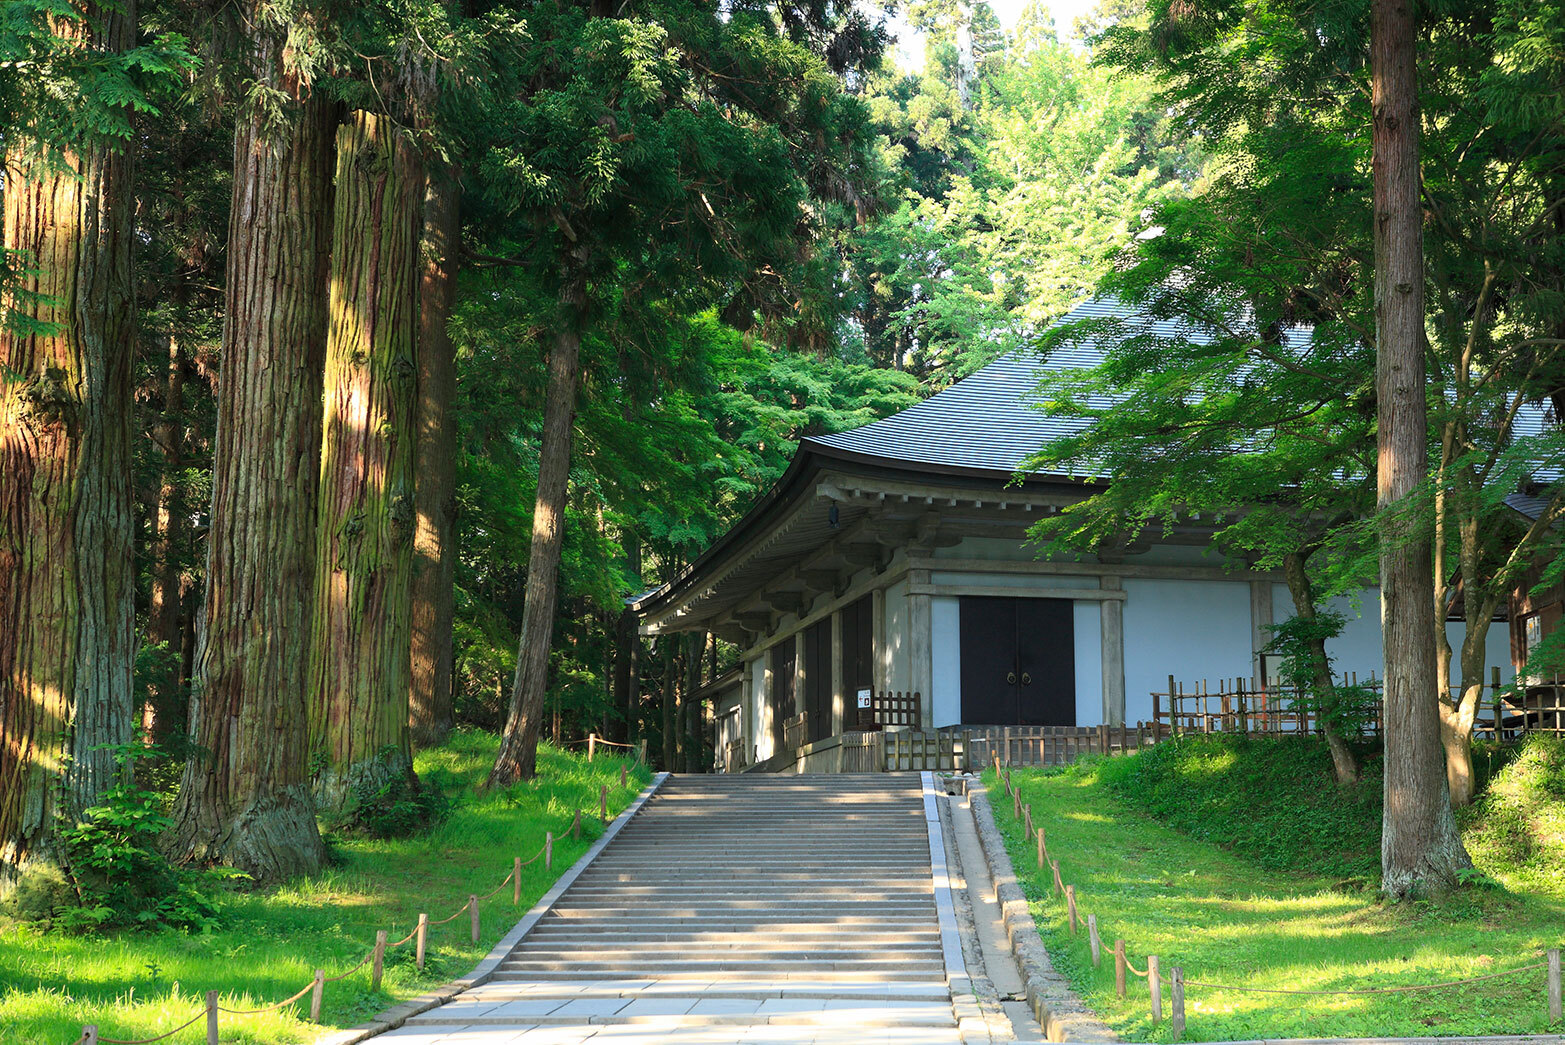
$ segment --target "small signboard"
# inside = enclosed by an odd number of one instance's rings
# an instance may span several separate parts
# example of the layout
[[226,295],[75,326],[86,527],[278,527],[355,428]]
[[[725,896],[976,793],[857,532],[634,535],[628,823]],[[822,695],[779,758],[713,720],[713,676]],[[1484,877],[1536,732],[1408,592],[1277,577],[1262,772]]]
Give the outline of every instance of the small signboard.
[[872,690],[868,688],[857,689],[857,707],[860,709],[870,709],[872,706]]

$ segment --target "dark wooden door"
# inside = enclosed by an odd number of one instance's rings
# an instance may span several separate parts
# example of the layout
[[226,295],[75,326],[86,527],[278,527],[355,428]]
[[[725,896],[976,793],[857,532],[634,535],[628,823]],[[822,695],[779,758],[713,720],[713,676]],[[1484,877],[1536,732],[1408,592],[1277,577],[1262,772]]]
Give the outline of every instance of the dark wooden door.
[[1075,694],[1073,604],[1068,599],[1015,599],[1017,616],[1018,710],[1017,724],[1075,726]]
[[782,752],[785,744],[785,721],[795,716],[795,670],[797,649],[795,638],[791,636],[771,648],[772,685],[771,690],[771,731],[774,752]]
[[845,730],[859,729],[860,712],[857,701],[858,691],[871,689],[873,685],[873,656],[874,650],[872,597],[867,595],[842,609],[842,642]]
[[805,682],[804,709],[807,715],[807,734],[810,741],[823,740],[831,735],[833,705],[831,647],[831,619],[827,617],[804,631]]
[[1072,603],[1068,600],[1023,598],[963,597],[960,604],[960,678],[963,725],[1075,725],[1074,639]]
[[1018,698],[1016,671],[1016,598],[963,597],[960,602],[959,620],[960,642],[960,677],[963,724],[982,725],[1012,724],[1016,721]]

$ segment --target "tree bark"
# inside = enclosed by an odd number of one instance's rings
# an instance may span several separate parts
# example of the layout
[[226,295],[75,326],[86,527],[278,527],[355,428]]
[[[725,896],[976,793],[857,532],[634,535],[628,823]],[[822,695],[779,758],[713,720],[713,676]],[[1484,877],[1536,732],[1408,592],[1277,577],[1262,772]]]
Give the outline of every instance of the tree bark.
[[1431,551],[1427,536],[1407,508],[1427,473],[1423,284],[1416,58],[1416,21],[1412,0],[1373,0],[1371,17],[1375,281],[1377,355],[1378,507],[1384,520],[1379,553],[1385,667],[1384,714],[1385,768],[1381,890],[1392,899],[1445,891],[1455,885],[1458,868],[1471,865],[1458,837],[1442,770],[1435,663],[1434,599]]
[[[184,572],[180,565],[178,548],[184,531],[186,514],[181,503],[178,474],[183,465],[183,390],[185,363],[177,336],[168,337],[168,371],[166,376],[163,409],[155,435],[164,459],[152,522],[153,530],[149,568],[151,574],[147,629],[148,643],[163,646],[168,653],[177,656],[181,651]],[[177,730],[179,716],[179,680],[177,671],[171,685],[155,685],[147,695],[143,713],[143,727],[154,741],[164,741]]]
[[[1301,553],[1290,553],[1284,556],[1284,573],[1297,614],[1301,619],[1314,620],[1317,615],[1312,586],[1305,568],[1305,556]],[[1360,776],[1360,768],[1356,757],[1343,736],[1322,715],[1318,721],[1332,758],[1335,778],[1338,784],[1345,785],[1357,782]],[[1336,691],[1323,638],[1315,638],[1310,643],[1315,689],[1328,705],[1335,698]]]
[[[30,868],[57,859],[56,823],[93,804],[120,773],[112,752],[98,746],[127,743],[133,722],[134,590],[129,428],[134,330],[132,167],[129,150],[99,144],[76,154],[13,138],[5,151],[3,246],[21,258],[26,269],[0,307],[33,323],[0,323],[0,738],[0,892]],[[135,45],[136,5],[129,0],[113,6],[87,5],[82,19],[56,19],[52,30],[96,52],[119,52]]]
[[[627,607],[621,611],[616,625],[615,703],[623,711],[625,722],[624,742],[634,744],[641,735],[640,721],[639,662],[641,647],[637,615]],[[630,572],[639,578],[641,573],[641,552],[639,540],[632,534],[625,534],[622,543]]]
[[416,353],[419,295],[419,246],[423,222],[424,178],[418,148],[388,117],[356,110],[338,129],[319,508],[310,676],[311,751],[320,808],[345,813],[356,803],[356,794],[412,775],[409,712],[411,672]]
[[568,272],[560,297],[559,323],[549,357],[547,397],[539,457],[539,467],[517,668],[502,741],[488,783],[492,786],[502,786],[535,776],[538,737],[544,713],[564,529],[572,438],[579,376],[579,360],[586,289],[584,276]]
[[[334,108],[323,95],[283,101],[284,116],[252,109],[237,119],[227,263],[226,296],[205,600],[198,632],[191,733],[210,756],[188,762],[174,813],[173,852],[184,860],[230,863],[263,882],[318,870],[323,855],[307,767],[307,667],[312,604],[332,195]],[[248,10],[250,70],[257,81],[282,93],[297,82],[284,70],[283,42],[252,7]]]
[[677,740],[677,689],[679,668],[674,639],[670,636],[665,640],[664,669],[662,684],[661,718],[662,734],[662,757],[664,771],[677,772],[678,745]]
[[417,524],[414,548],[410,713],[413,743],[422,748],[444,742],[454,723],[452,688],[456,501],[456,441],[451,409],[456,387],[454,348],[446,328],[456,296],[460,232],[460,188],[455,169],[431,170],[424,202],[423,260],[419,296],[416,492]]

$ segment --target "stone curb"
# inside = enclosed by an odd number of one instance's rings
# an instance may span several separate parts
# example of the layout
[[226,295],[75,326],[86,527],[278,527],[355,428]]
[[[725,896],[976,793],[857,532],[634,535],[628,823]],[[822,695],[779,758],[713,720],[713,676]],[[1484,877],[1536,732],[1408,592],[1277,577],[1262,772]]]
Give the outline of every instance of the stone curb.
[[1120,1041],[1119,1037],[1087,1008],[1070,988],[1067,981],[1054,970],[1031,913],[1028,902],[1017,881],[1012,863],[995,823],[985,787],[976,780],[969,783],[969,795],[980,840],[994,883],[1008,937],[1024,981],[1026,997],[1047,1039],[1053,1042],[1096,1043]]
[[651,782],[605,830],[582,857],[564,873],[544,895],[465,977],[455,979],[435,989],[386,1009],[365,1023],[328,1033],[315,1039],[314,1045],[351,1045],[402,1026],[408,1019],[441,1006],[467,990],[488,982],[506,956],[536,924],[661,786],[669,773],[656,773]]

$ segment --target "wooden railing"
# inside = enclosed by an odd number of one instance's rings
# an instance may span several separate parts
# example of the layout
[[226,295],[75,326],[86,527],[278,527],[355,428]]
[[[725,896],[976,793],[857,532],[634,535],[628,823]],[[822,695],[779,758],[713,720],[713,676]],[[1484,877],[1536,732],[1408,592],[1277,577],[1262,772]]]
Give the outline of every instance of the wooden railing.
[[732,773],[737,772],[747,765],[746,754],[747,750],[746,741],[742,736],[725,744],[722,754],[724,772]]
[[871,695],[871,707],[857,709],[857,730],[862,731],[873,731],[891,727],[921,728],[923,722],[921,694],[917,692],[883,691]]
[[797,715],[784,721],[784,746],[786,750],[796,752],[808,742],[808,712],[801,712]]
[[1146,722],[1133,725],[986,727],[968,730],[970,768],[976,769],[998,760],[1004,766],[1047,766],[1068,764],[1087,754],[1113,755],[1135,751],[1169,735],[1168,731]]

